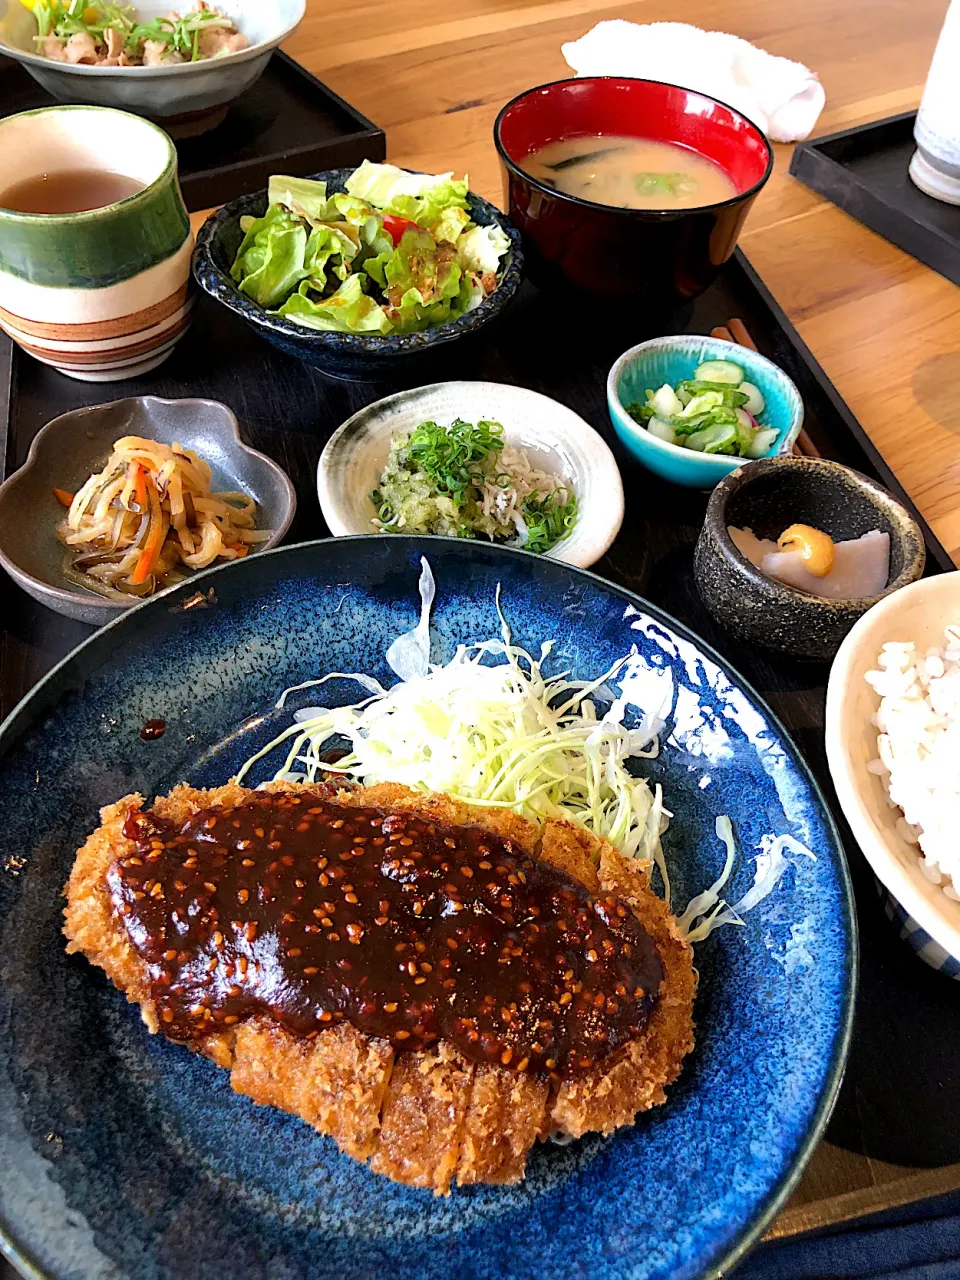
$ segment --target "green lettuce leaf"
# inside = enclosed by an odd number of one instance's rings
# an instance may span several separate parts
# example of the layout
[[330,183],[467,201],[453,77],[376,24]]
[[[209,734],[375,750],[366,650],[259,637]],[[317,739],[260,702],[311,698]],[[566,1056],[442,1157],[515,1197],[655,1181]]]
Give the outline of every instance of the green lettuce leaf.
[[391,242],[389,248],[383,248],[375,255],[368,256],[363,265],[363,269],[371,280],[381,289],[385,291],[388,285],[385,273],[386,264],[391,261],[396,251]]
[[393,242],[390,236],[384,230],[382,218],[375,213],[361,225],[361,237],[362,247],[369,253],[379,254],[393,249]]
[[510,239],[499,226],[493,224],[489,226],[477,226],[466,232],[457,244],[459,263],[465,269],[475,271],[481,274],[498,271],[501,259],[510,247]]
[[352,271],[363,246],[360,228],[345,222],[320,223],[313,229],[330,237],[335,245],[335,259],[331,261],[330,270],[340,281],[345,280]]
[[336,212],[327,196],[325,182],[279,175],[270,177],[268,188],[268,199],[270,206],[281,204],[311,222],[326,221],[336,216]]
[[263,218],[254,220],[249,224],[231,271],[232,278],[238,283],[239,290],[268,309],[277,305],[309,274],[305,265],[308,237],[303,223],[278,206],[271,206]]
[[419,196],[397,195],[385,207],[384,212],[408,219],[429,231],[435,240],[456,243],[461,234],[471,223],[468,207],[466,181],[442,180]]
[[439,246],[428,232],[408,227],[393,253],[384,264],[384,275],[388,299],[392,302],[411,290],[416,290],[426,304],[458,295],[462,272],[451,248]]
[[472,225],[469,214],[467,209],[451,205],[441,210],[436,218],[428,218],[420,223],[430,231],[436,241],[445,241],[455,245],[467,227]]
[[[365,160],[346,181],[345,186],[347,193],[367,202],[379,209],[384,210],[399,197],[425,197],[432,189],[449,187],[462,188],[462,196],[466,197],[467,181],[451,182],[452,173],[436,175],[409,173],[391,164],[375,164]],[[397,209],[398,216],[408,216]]]
[[392,331],[392,325],[382,307],[372,298],[363,293],[361,274],[349,276],[331,296],[315,301],[307,295],[306,284],[288,298],[277,314],[305,327],[327,331],[386,334]]
[[[360,243],[357,253],[350,266],[353,271],[366,270],[369,262],[373,261],[386,260],[394,251],[393,240],[384,232],[382,219],[379,214],[373,213],[359,225]],[[381,268],[380,286],[385,286]]]
[[395,248],[392,241],[376,255],[368,258],[364,265],[365,273],[392,299],[393,305],[399,305],[401,296],[414,289],[422,301],[434,301],[450,288],[449,280],[451,263],[448,254],[444,254],[445,263],[441,270],[437,244],[427,231],[409,227]]
[[327,265],[338,279],[343,280],[350,271],[349,264],[356,255],[356,246],[350,238],[345,236],[339,228],[326,225],[313,227],[306,246],[304,268],[307,273],[306,282],[317,291],[322,291],[327,282]]
[[418,197],[406,195],[398,195],[391,199],[384,207],[382,211],[385,214],[391,214],[408,220],[416,223],[421,210],[422,202]]
[[370,204],[363,200],[345,193],[338,193],[331,197],[331,203],[339,216],[344,220],[354,225],[361,225],[369,216],[376,214]]
[[279,227],[294,225],[294,221],[284,209],[274,206],[270,206],[263,217],[259,218],[248,216],[241,217],[240,224],[244,237],[237,252],[231,271],[232,278],[237,282],[253,269],[249,264],[254,260],[247,257],[255,248],[260,251],[260,258],[255,262],[257,266],[262,265],[262,251],[267,239],[260,235],[275,225]]
[[472,311],[482,303],[486,295],[482,285],[473,273],[465,273],[462,278],[460,292],[453,314],[454,318]]
[[433,328],[458,318],[479,305],[485,295],[481,286],[464,275],[456,296],[425,304],[418,290],[412,289],[402,297],[400,306],[389,313],[397,333],[418,332],[428,328]]
[[416,332],[441,325],[464,314],[483,301],[484,291],[477,278],[463,273],[448,246],[437,246],[427,233],[408,230],[395,251],[382,266],[389,306],[387,313],[399,333]]

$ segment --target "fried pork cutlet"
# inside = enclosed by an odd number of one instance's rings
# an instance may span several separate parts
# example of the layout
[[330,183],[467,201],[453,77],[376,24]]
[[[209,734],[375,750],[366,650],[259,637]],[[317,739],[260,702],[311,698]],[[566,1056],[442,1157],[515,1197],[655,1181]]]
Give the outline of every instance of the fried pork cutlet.
[[390,784],[346,790],[273,784],[255,793],[233,783],[203,792],[182,784],[147,811],[137,794],[102,809],[100,826],[79,850],[66,891],[67,951],[82,953],[140,1008],[145,1023],[227,1068],[235,1091],[300,1116],[350,1155],[395,1180],[447,1194],[452,1183],[514,1183],[522,1179],[529,1150],[539,1137],[613,1131],[663,1101],[693,1043],[694,974],[691,949],[666,906],[649,888],[647,871],[578,827],[552,820],[539,829],[513,813],[478,808]]

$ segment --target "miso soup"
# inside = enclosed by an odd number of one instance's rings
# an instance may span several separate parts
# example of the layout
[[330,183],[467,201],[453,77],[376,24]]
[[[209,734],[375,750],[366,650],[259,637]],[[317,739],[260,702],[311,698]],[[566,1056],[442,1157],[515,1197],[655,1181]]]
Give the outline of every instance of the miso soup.
[[714,162],[686,148],[665,142],[610,135],[564,139],[551,143],[525,157],[521,167],[534,178],[562,193],[614,207],[662,210],[710,205],[733,197],[739,193],[729,176]]

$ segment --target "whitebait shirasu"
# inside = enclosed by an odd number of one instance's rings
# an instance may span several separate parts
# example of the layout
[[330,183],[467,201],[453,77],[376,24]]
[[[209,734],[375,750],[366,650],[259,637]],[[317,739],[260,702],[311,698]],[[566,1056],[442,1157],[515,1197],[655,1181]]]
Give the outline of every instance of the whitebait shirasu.
[[[370,785],[390,781],[423,791],[443,793],[473,805],[512,810],[539,824],[551,818],[572,821],[612,843],[623,854],[659,868],[668,905],[671,886],[660,839],[672,815],[664,808],[661,788],[628,771],[627,760],[657,757],[659,719],[633,729],[623,725],[627,698],[615,695],[610,685],[637,655],[635,647],[592,681],[570,681],[568,671],[547,677],[541,669],[553,646],[545,641],[538,658],[514,643],[496,595],[502,637],[459,648],[447,665],[430,663],[429,619],[436,588],[432,573],[425,559],[419,585],[422,604],[419,626],[392,642],[386,660],[401,679],[389,689],[364,673],[332,673],[286,689],[276,705],[282,709],[289,695],[339,679],[354,680],[369,696],[346,707],[308,707],[296,712],[293,724],[245,763],[237,778],[241,782],[252,767],[283,744],[290,744],[276,780],[314,782],[326,775],[342,774]],[[717,819],[717,834],[728,850],[723,871],[714,885],[692,898],[679,922],[691,941],[701,941],[722,924],[742,924],[741,914],[772,891],[787,861],[760,853],[753,889],[731,908],[719,895],[736,862],[732,828],[728,818]],[[349,743],[348,752],[333,765],[322,758],[339,741]],[[605,714],[598,716],[597,701],[611,704]]]

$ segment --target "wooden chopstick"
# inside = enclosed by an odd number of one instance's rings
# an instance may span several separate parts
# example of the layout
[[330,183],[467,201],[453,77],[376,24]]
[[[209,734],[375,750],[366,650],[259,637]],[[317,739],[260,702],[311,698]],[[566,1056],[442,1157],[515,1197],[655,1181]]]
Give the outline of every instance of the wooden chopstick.
[[[726,326],[717,326],[711,331],[711,336],[726,341],[730,341],[754,351],[758,350],[756,345],[743,322],[738,318],[731,318]],[[818,458],[822,456],[805,429],[801,428],[793,448],[794,455]]]
[[754,351],[759,351],[756,345],[742,321],[738,318],[732,318],[728,323],[729,329],[733,337],[733,341]]

